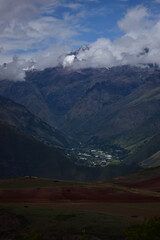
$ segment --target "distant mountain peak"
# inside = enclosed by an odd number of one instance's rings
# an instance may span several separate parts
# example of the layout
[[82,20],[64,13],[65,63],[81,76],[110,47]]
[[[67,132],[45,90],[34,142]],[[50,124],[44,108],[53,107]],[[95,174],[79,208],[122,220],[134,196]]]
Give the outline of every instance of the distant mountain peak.
[[79,61],[84,61],[84,60],[81,54],[84,53],[86,53],[89,49],[89,47],[87,46],[83,46],[81,47],[75,51],[68,54],[66,56],[63,61],[62,65],[64,66],[62,67],[68,67],[72,65],[73,65],[74,62]]

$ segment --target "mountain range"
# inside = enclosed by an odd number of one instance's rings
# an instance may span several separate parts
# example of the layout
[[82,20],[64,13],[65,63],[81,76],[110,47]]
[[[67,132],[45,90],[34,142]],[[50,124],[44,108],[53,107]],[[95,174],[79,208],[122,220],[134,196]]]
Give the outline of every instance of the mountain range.
[[108,69],[87,69],[75,70],[68,68],[61,68],[61,67],[46,69],[43,71],[37,71],[27,72],[26,82],[0,81],[0,94],[26,106],[29,110],[49,124],[59,129],[69,137],[72,137],[73,141],[96,144],[109,141],[115,143],[120,143],[121,146],[127,147],[138,144],[155,135],[159,126],[160,98],[159,92],[160,82],[160,70],[154,67],[144,68],[125,66]]
[[[76,171],[77,167],[73,164],[71,168],[73,172],[77,172],[77,179],[90,180],[107,178],[120,175],[131,171],[131,164],[137,170],[137,163],[141,167],[150,167],[159,165],[159,153],[160,111],[160,69],[156,66],[151,65],[147,67],[120,66],[108,69],[104,68],[98,69],[73,69],[70,67],[60,67],[46,69],[42,71],[35,70],[26,72],[26,80],[22,82],[15,82],[4,80],[0,81],[0,100],[0,119],[14,126],[20,131],[35,138],[35,141],[40,141],[47,147],[51,147],[54,149],[63,149],[70,146],[78,146],[81,144],[88,146],[96,146],[99,148],[109,145],[116,145],[128,150],[129,155],[123,159],[123,166],[112,166],[102,169],[98,168],[92,169],[78,167]],[[74,179],[73,174],[68,174],[69,178]],[[60,164],[61,167],[67,165],[67,159],[65,164]],[[54,178],[54,173],[49,175]]]

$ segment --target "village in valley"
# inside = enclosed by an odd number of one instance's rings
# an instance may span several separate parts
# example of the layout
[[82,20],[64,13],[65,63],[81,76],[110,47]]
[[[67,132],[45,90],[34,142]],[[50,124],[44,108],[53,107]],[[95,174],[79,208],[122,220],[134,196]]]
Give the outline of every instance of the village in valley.
[[102,149],[93,147],[94,146],[86,147],[81,146],[78,148],[73,148],[69,150],[68,150],[67,154],[73,161],[79,165],[82,165],[90,167],[105,167],[111,164],[120,164],[122,160],[121,161],[121,156],[123,151],[120,149],[109,149],[109,151],[103,150]]

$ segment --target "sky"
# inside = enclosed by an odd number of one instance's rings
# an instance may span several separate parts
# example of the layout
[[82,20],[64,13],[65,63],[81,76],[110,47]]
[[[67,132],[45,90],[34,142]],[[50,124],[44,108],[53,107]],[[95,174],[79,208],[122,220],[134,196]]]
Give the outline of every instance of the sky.
[[[131,65],[152,63],[160,64],[160,0],[99,0],[0,0],[0,79],[5,78],[15,80],[24,80],[25,76],[24,70],[34,67],[38,69],[43,69],[49,67],[53,67],[62,62],[65,67],[71,65],[75,68],[94,67],[110,67],[120,65],[131,64]],[[66,54],[81,47],[82,46],[89,46],[89,50],[85,51],[80,51],[77,57],[79,61],[73,62],[66,58]]]

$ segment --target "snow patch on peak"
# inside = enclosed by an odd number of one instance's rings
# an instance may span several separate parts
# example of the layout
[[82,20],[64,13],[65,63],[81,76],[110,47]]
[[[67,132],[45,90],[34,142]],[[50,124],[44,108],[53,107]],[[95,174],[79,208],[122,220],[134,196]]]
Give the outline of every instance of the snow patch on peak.
[[69,55],[65,57],[63,61],[63,67],[71,66],[73,63],[75,59],[75,55]]
[[74,63],[83,61],[84,60],[83,58],[85,55],[87,50],[88,52],[89,48],[88,46],[83,46],[81,47],[77,50],[74,52],[70,52],[72,53],[67,54],[63,60],[63,64],[62,62],[63,67],[73,66]]

